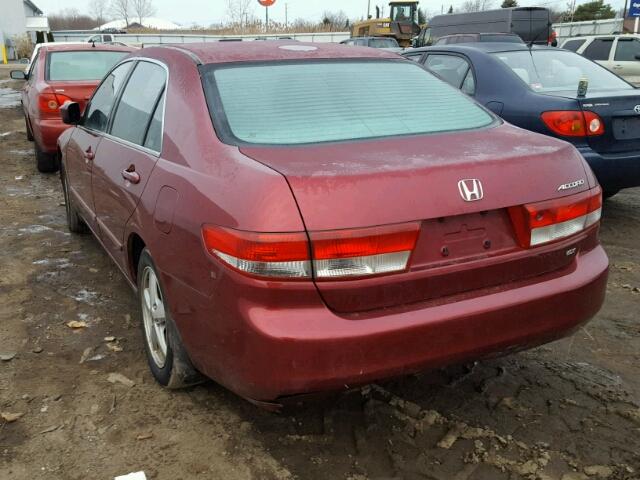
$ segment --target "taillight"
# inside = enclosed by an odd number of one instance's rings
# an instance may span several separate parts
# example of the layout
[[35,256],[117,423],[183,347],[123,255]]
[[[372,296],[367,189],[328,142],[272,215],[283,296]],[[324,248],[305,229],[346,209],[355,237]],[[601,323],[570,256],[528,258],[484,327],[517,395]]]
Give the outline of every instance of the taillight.
[[415,246],[420,226],[419,222],[370,228],[311,232],[308,238],[305,232],[275,233],[264,233],[246,232],[217,226],[207,225],[203,226],[203,238],[207,251],[237,270],[256,276],[288,278],[312,278],[312,272],[316,279],[338,279],[346,277],[363,277],[407,270],[409,260]]
[[279,233],[262,233],[248,232],[208,225],[203,227],[203,238],[207,251],[236,269],[252,275],[271,277],[304,278],[311,276],[308,239],[304,232]]
[[596,136],[604,133],[604,124],[602,120],[596,113],[589,111],[548,111],[542,113],[541,117],[546,126],[555,133],[562,136],[582,137],[587,136]]
[[358,229],[310,232],[313,256],[315,276],[319,279],[353,276],[366,276],[405,270],[417,240],[420,224],[414,221],[413,223]]
[[600,186],[586,192],[543,202],[512,207],[508,209],[520,246],[527,248],[543,244],[564,238],[580,232],[599,221],[601,216],[602,197]]
[[42,113],[49,114],[58,114],[60,108],[64,103],[73,101],[72,99],[66,95],[50,93],[41,93],[38,98],[39,109]]

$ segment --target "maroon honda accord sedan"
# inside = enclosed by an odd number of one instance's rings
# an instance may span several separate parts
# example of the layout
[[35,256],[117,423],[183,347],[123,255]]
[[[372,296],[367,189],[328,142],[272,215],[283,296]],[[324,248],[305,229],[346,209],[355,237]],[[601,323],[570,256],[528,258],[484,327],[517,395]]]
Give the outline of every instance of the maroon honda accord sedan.
[[172,388],[191,384],[203,374],[248,399],[262,403],[297,394],[342,389],[380,379],[530,347],[567,335],[595,314],[603,302],[609,262],[598,240],[602,193],[589,167],[571,144],[509,125],[417,64],[380,50],[281,42],[195,44],[147,48],[122,60],[105,78],[82,113],[76,103],[63,106],[63,120],[74,125],[59,138],[61,174],[70,231],[90,230],[117,264],[139,297],[146,350],[151,371],[159,383]]

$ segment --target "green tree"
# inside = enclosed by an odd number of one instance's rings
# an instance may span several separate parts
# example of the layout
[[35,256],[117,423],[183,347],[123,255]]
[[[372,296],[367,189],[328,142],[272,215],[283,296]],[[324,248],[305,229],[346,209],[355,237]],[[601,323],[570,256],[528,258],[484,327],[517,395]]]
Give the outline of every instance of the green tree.
[[453,13],[453,9],[452,4],[449,8],[448,12],[446,13],[451,14]]
[[570,12],[566,15],[568,19],[573,18],[573,21],[584,21],[602,19],[609,19],[615,17],[615,12],[610,4],[605,4],[603,0],[596,0],[582,4],[576,8],[572,16]]
[[427,13],[425,9],[419,8],[418,9],[418,24],[422,25],[427,23]]
[[517,7],[518,5],[517,0],[504,0],[501,5],[501,8],[510,8]]

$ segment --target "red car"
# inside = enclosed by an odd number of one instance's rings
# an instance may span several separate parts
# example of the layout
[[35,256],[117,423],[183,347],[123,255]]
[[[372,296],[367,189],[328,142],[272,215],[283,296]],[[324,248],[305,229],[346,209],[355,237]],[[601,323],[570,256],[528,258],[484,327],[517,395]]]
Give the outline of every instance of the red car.
[[41,46],[31,64],[28,74],[21,70],[11,71],[11,79],[27,80],[22,91],[22,102],[28,139],[34,142],[37,169],[42,172],[57,172],[58,166],[56,153],[58,136],[69,127],[63,123],[60,117],[60,106],[69,101],[76,102],[83,108],[104,75],[120,60],[135,49],[130,47],[83,44],[69,44],[54,45],[50,44]]
[[602,190],[581,155],[568,143],[513,127],[414,63],[381,50],[282,42],[237,42],[144,48],[139,57],[128,57],[106,76],[81,117],[79,106],[70,102],[61,109],[65,122],[78,125],[60,136],[61,175],[70,230],[92,230],[138,294],[150,368],[159,383],[173,388],[197,381],[198,371],[252,401],[277,402],[284,396],[356,386],[384,378],[535,346],[569,334],[595,314],[603,303],[609,261],[598,239]]

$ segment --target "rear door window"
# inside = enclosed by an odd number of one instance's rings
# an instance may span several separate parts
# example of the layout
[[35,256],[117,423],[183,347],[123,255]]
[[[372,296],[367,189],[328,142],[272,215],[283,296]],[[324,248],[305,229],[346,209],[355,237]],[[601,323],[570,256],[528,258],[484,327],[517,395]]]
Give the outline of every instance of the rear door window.
[[562,48],[568,50],[575,52],[584,44],[586,40],[582,39],[578,39],[574,40],[570,40],[566,42],[562,45]]
[[166,80],[166,72],[162,67],[154,63],[140,61],[131,75],[118,104],[111,128],[111,135],[138,145],[143,145],[153,115],[164,91]]
[[605,61],[609,59],[610,52],[613,45],[613,38],[595,38],[592,43],[588,45],[583,53],[585,57],[595,61]]
[[617,61],[638,61],[635,55],[640,55],[640,41],[635,38],[625,38],[619,37],[617,45],[614,60]]
[[425,65],[428,69],[453,86],[460,89],[470,69],[469,63],[461,57],[452,55],[438,54],[428,55]]
[[126,62],[113,70],[102,83],[95,92],[85,113],[84,121],[83,125],[87,128],[102,132],[106,131],[116,98],[131,68],[133,62]]

